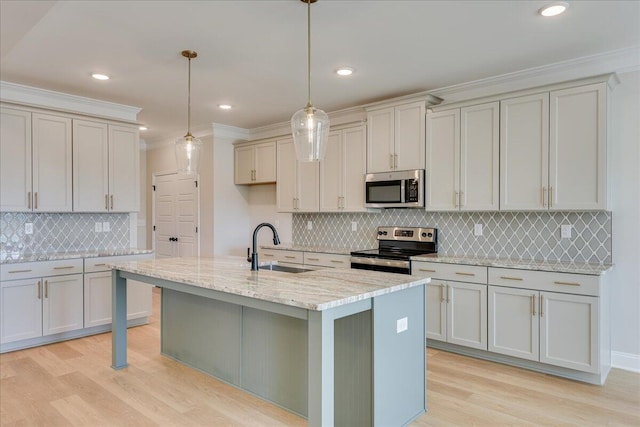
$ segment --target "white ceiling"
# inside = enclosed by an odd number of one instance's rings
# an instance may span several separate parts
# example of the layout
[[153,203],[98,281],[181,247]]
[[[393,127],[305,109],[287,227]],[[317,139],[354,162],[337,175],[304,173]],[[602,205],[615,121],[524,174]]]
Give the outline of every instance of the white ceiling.
[[[171,1],[20,1],[0,0],[0,80],[140,107],[139,121],[150,128],[141,136],[150,142],[187,131],[187,60],[179,54],[184,49],[196,50],[200,56],[192,61],[192,128],[197,129],[215,122],[247,129],[289,120],[291,115],[306,104],[306,5],[299,0]],[[640,1],[573,1],[565,15],[544,19],[536,11],[550,1],[482,1],[320,0],[312,6],[312,102],[327,112],[392,97],[429,90],[633,46],[640,45]],[[351,78],[339,78],[332,72],[342,64],[357,69]],[[90,79],[91,72],[103,72],[113,77],[105,83]],[[221,103],[233,104],[234,110],[222,111],[216,107]]]

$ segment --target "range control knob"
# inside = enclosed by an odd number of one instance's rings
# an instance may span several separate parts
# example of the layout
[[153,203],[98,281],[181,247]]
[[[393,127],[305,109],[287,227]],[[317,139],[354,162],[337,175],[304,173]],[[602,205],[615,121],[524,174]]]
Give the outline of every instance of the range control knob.
[[427,238],[427,233],[423,232],[422,234],[421,232],[421,237],[425,238],[426,236]]
[[378,234],[379,235],[383,235],[383,232],[382,231],[378,231],[377,235]]
[[431,237],[429,238],[433,237],[433,233],[428,233],[428,237]]
[[387,236],[386,235],[389,233],[387,231],[383,231],[383,235]]

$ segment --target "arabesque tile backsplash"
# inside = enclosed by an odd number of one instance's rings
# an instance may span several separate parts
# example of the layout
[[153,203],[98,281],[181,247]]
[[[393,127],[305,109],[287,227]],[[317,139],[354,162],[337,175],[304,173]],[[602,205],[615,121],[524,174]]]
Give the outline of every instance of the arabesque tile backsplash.
[[[0,259],[15,259],[24,254],[110,250],[126,249],[130,248],[130,232],[129,214],[75,213],[29,213],[1,212],[0,217]],[[109,222],[110,232],[95,232],[95,225],[98,222],[102,223]],[[25,223],[33,223],[33,234],[25,234]]]
[[[292,236],[294,244],[367,249],[377,247],[375,230],[379,226],[414,226],[433,227],[438,229],[439,253],[450,255],[570,262],[608,264],[612,263],[612,212],[426,212],[420,209],[388,209],[373,213],[308,213],[294,214]],[[562,239],[560,231],[562,224],[571,224],[573,237]],[[473,236],[474,224],[483,224],[483,236]],[[357,222],[357,231],[352,231],[352,222]],[[312,230],[307,229],[308,221],[312,221]]]

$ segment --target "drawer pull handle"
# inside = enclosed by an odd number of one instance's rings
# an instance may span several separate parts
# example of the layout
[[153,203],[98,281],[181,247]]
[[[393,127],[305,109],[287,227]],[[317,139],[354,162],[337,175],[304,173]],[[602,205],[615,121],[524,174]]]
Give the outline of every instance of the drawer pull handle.
[[458,275],[469,276],[475,276],[475,273],[458,272],[456,272],[454,273]]
[[94,264],[94,267],[103,266],[107,265],[105,264],[107,263],[100,263],[98,264]]
[[501,279],[508,280],[512,280],[521,281],[524,279],[519,277],[505,276],[500,276]]
[[311,257],[307,258],[308,260],[313,261],[319,261],[319,258],[309,258]]
[[266,257],[274,257],[274,255],[270,253],[264,253],[263,255]]
[[27,270],[17,270],[9,271],[10,274],[17,273],[25,273],[33,271],[30,269]]
[[429,272],[434,273],[436,272],[436,270],[428,269],[419,269],[419,271],[425,272]]
[[58,267],[54,267],[54,270],[71,269],[75,267],[73,266],[62,266]]
[[580,283],[571,282],[555,281],[554,280],[554,284],[563,285],[576,286],[580,286]]
[[295,256],[291,256],[285,255],[285,258],[289,259],[293,259],[297,258]]
[[330,262],[335,263],[343,264],[345,262],[341,260],[330,260]]

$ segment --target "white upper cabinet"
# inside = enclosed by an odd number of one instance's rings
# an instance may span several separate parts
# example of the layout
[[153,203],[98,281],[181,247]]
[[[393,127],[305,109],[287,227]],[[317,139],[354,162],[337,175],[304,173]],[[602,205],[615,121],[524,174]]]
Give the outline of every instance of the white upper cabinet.
[[427,114],[426,163],[426,210],[499,210],[499,102],[494,102],[480,105]]
[[527,96],[509,99],[501,101],[500,140],[500,210],[548,210],[548,138],[549,98],[548,92]]
[[607,209],[606,178],[606,124],[607,96],[606,82],[587,85],[505,100],[501,102],[500,153],[500,210],[598,210]]
[[325,157],[320,163],[320,211],[329,212],[349,212],[364,211],[364,178],[366,171],[366,131],[364,125],[330,132],[328,148]]
[[424,100],[407,104],[368,111],[367,116],[367,172],[371,173],[402,170],[424,169],[425,125],[425,113],[426,109]]
[[277,210],[280,212],[315,212],[319,211],[319,162],[299,162],[296,158],[294,143],[292,138],[282,139],[277,141],[277,178],[276,182],[277,200]]
[[85,212],[133,212],[139,210],[139,162],[138,131],[135,127],[80,120],[73,120],[74,136],[74,211]]
[[31,112],[2,108],[0,112],[0,210],[9,212],[30,211],[32,207],[32,161],[31,128]]
[[270,183],[276,181],[276,141],[269,141],[261,143],[237,146],[234,150],[234,184],[253,184]]
[[72,143],[71,120],[67,118],[12,109],[2,108],[1,145],[2,168],[1,173],[2,183],[0,191],[1,209],[5,211],[65,212],[70,212],[72,208]]
[[591,85],[550,92],[549,182],[550,194],[549,204],[552,209],[567,210],[594,210],[607,208],[606,179],[606,83],[600,83]]

